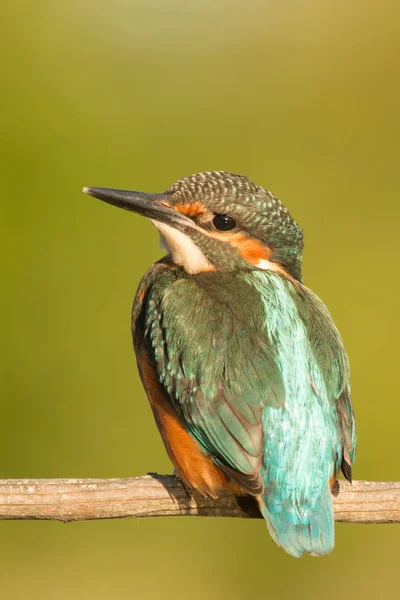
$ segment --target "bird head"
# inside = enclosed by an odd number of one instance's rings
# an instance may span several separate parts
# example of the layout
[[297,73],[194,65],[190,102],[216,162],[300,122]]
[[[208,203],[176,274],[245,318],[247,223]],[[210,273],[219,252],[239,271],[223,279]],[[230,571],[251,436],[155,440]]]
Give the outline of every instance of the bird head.
[[205,172],[188,176],[178,181],[163,193],[155,194],[104,188],[83,188],[84,192],[109,203],[142,215],[150,219],[160,232],[163,245],[171,255],[173,261],[184,268],[187,273],[192,274],[208,271],[267,270],[281,272],[301,282],[301,264],[303,244],[303,232],[284,206],[274,195],[253,183],[244,176],[223,172]]

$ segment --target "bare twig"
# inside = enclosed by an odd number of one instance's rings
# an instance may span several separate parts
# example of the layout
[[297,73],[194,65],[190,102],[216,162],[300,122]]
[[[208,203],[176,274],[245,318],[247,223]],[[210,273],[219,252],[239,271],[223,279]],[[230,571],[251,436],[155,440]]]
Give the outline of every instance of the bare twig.
[[[59,520],[66,522],[81,520],[133,517],[180,516],[190,515],[245,518],[261,516],[253,499],[239,499],[234,496],[225,495],[216,500],[205,498],[195,492],[189,499],[179,479],[172,476],[151,474],[143,477],[123,479],[105,479],[0,480],[0,520],[23,519],[36,519]],[[340,482],[334,492],[335,521],[362,523],[389,523],[400,522],[400,482],[378,482],[356,481],[351,486],[346,482]]]

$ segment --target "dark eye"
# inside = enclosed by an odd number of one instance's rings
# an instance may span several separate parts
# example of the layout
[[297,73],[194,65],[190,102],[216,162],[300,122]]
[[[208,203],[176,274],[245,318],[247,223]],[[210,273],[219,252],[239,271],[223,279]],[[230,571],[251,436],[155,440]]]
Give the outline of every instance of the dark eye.
[[229,231],[235,228],[236,226],[236,221],[231,217],[227,215],[216,215],[212,221],[215,228],[220,231]]

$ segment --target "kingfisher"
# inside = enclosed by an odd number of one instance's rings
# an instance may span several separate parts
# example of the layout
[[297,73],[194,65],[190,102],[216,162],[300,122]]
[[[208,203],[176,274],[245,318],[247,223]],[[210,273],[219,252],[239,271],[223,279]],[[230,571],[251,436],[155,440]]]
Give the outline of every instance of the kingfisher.
[[255,498],[274,541],[295,558],[307,553],[317,556],[329,553],[334,548],[334,517],[331,490],[340,471],[351,483],[351,466],[355,459],[356,431],[350,391],[348,358],[339,333],[325,305],[302,281],[303,232],[282,203],[271,193],[241,175],[219,171],[194,174],[179,180],[162,194],[93,187],[82,189],[85,193],[148,218],[158,230],[167,255],[150,267],[139,284],[132,310],[132,330],[139,373],[167,452],[185,487],[215,499],[224,491]]

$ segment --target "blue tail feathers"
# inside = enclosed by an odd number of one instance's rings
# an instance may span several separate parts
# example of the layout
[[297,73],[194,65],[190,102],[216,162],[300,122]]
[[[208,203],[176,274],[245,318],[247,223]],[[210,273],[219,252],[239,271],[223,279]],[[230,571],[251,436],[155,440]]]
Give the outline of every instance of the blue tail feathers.
[[329,553],[334,548],[334,517],[332,500],[329,485],[327,484],[320,498],[315,502],[301,502],[297,504],[291,499],[282,499],[279,486],[273,484],[260,498],[260,507],[263,515],[266,520],[270,534],[277,544],[294,557],[300,557],[305,552],[309,553],[314,556],[318,556]]

